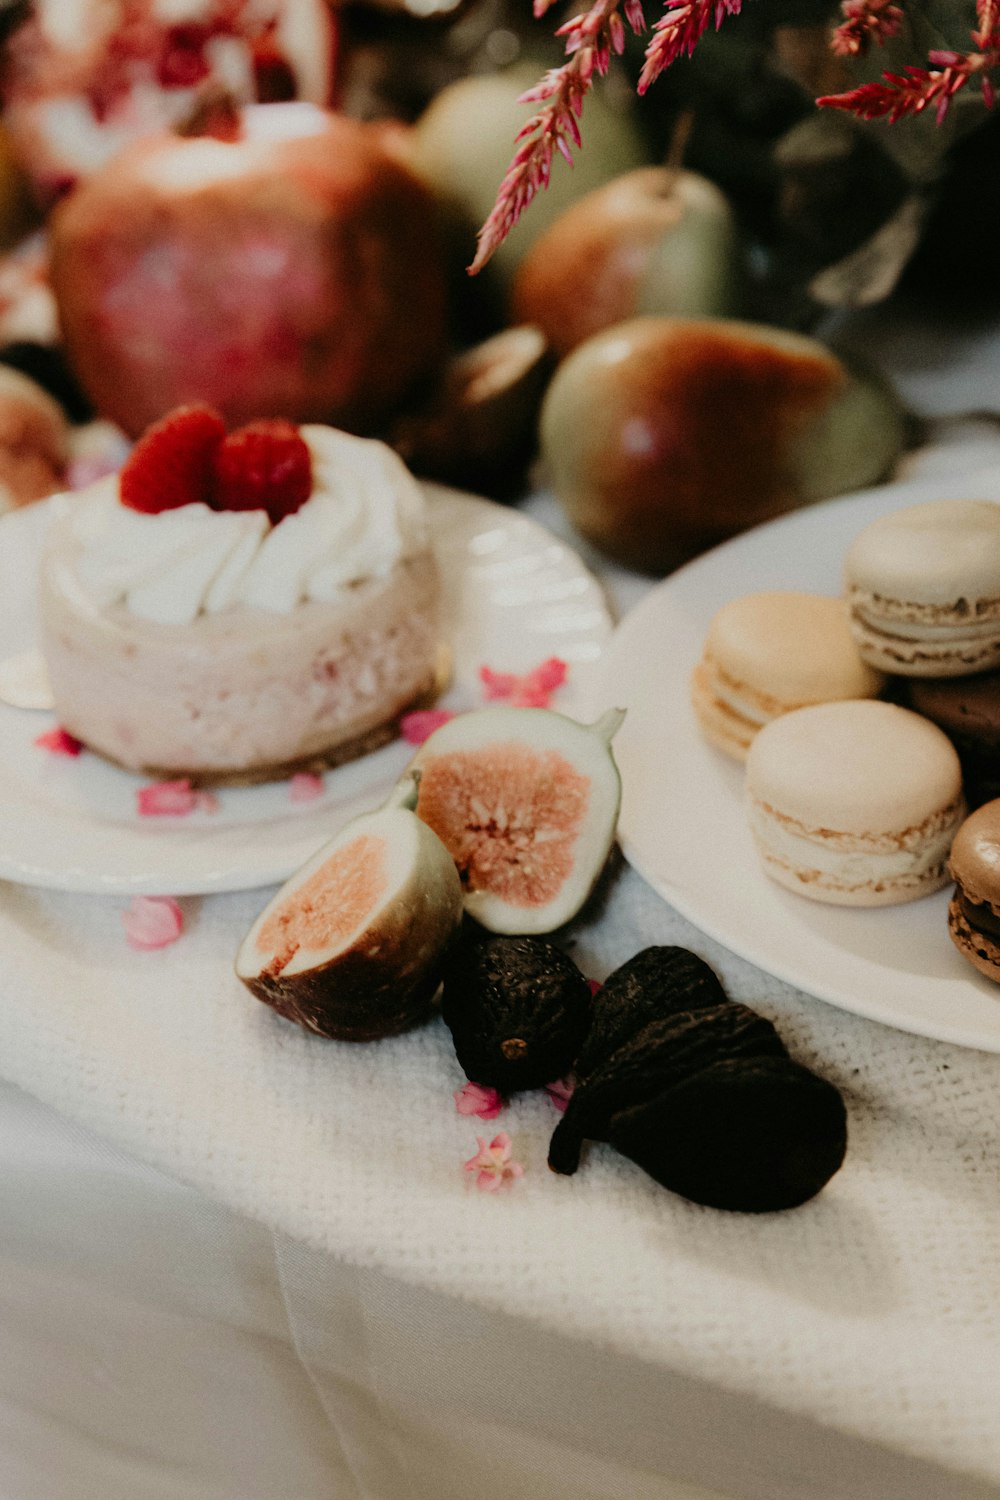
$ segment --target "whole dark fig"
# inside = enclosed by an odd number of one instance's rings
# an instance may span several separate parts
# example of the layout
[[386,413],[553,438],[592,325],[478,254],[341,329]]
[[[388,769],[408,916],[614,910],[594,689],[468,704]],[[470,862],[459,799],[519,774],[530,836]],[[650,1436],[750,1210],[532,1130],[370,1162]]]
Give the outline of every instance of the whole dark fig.
[[578,1064],[578,1081],[550,1143],[549,1166],[559,1173],[572,1174],[578,1167],[583,1140],[610,1141],[616,1115],[660,1098],[702,1070],[724,1060],[788,1055],[772,1023],[743,1005],[725,1000],[713,1007],[665,1015],[648,1022],[584,1077]]
[[465,944],[453,952],[445,970],[441,1012],[451,1031],[458,1060],[471,1081],[491,1086],[503,1094],[539,1087],[563,1077],[571,1069],[590,1020],[591,996],[587,981],[570,957],[549,942],[533,937],[496,937],[483,942]]
[[613,1116],[609,1134],[610,1143],[671,1191],[707,1207],[746,1212],[767,1212],[797,1207],[818,1193],[843,1163],[848,1139],[844,1101],[835,1086],[788,1058],[762,1057],[751,1060],[725,1059],[692,1076],[669,1091]]

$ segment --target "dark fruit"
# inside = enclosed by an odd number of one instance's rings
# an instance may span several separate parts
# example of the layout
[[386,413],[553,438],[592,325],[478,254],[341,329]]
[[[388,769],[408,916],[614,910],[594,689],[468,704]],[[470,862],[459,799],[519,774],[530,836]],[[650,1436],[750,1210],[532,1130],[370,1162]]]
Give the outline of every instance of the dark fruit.
[[457,948],[446,965],[441,1013],[451,1031],[458,1059],[470,1080],[493,1087],[503,1094],[540,1087],[569,1073],[589,1024],[591,1001],[590,986],[573,961],[551,943],[531,937],[499,937]]

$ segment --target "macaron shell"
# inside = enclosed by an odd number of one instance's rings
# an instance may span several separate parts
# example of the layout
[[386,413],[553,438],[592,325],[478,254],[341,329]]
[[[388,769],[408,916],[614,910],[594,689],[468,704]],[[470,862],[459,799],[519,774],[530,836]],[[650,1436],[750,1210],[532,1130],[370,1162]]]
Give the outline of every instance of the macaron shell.
[[761,726],[761,721],[751,720],[730,707],[722,697],[722,684],[711,663],[703,658],[696,666],[690,681],[690,698],[700,730],[709,742],[735,759],[745,761],[752,740]]
[[952,875],[964,895],[977,904],[989,904],[1000,914],[1000,799],[985,804],[965,819],[957,833],[953,843],[949,862]]
[[870,617],[873,609],[872,596],[860,596],[853,589],[847,597],[851,612],[851,629],[860,655],[872,667],[887,674],[925,678],[965,677],[1000,667],[1000,619],[991,622],[986,633],[974,635],[953,629],[946,632],[922,630],[913,625],[909,634],[904,634],[905,627],[890,619],[884,629]]
[[952,940],[964,958],[988,979],[1000,983],[1000,944],[972,929],[960,907],[957,896],[950,901],[948,912],[948,928]]
[[944,732],[908,710],[872,699],[813,706],[780,717],[759,732],[748,755],[746,783],[747,812],[754,840],[766,872],[779,883],[811,899],[848,906],[882,906],[916,899],[942,887],[948,880],[947,859],[951,842],[965,814],[959,760]]
[[896,685],[897,700],[937,724],[952,740],[962,764],[966,795],[971,806],[976,806],[1000,796],[1000,672],[946,679],[934,678],[899,678]]
[[1000,619],[1000,505],[991,501],[954,499],[927,502],[895,511],[873,522],[856,536],[843,561],[845,584],[880,599],[887,610],[901,610],[900,618],[908,618],[908,605],[934,606],[947,613],[960,609],[967,620],[975,619],[977,609],[988,609]]

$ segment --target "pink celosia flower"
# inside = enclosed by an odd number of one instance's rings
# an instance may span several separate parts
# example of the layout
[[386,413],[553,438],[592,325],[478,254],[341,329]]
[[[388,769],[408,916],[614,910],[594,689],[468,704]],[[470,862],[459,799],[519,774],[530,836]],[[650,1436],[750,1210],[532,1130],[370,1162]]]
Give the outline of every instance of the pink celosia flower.
[[211,793],[193,788],[189,779],[160,782],[138,789],[136,796],[139,816],[186,816],[196,811],[213,812],[218,808],[218,799]]
[[312,801],[322,796],[325,790],[325,784],[322,777],[314,773],[295,773],[289,780],[289,797],[292,802],[300,803]]
[[454,711],[446,709],[430,709],[426,710],[417,710],[402,716],[400,723],[401,734],[408,743],[416,745],[423,744],[433,732],[454,717]]
[[54,755],[66,757],[78,757],[82,751],[84,745],[61,726],[58,726],[37,736],[33,742],[36,747],[43,749]]
[[133,898],[128,908],[122,915],[126,939],[130,947],[139,950],[154,950],[168,945],[179,937],[183,928],[183,916],[178,903],[171,897],[138,896]]
[[560,1113],[564,1113],[574,1089],[574,1084],[570,1079],[564,1078],[549,1084],[545,1085],[545,1091],[553,1105]]
[[489,1144],[481,1137],[477,1137],[478,1153],[463,1164],[465,1172],[476,1172],[476,1187],[482,1191],[493,1192],[510,1184],[523,1175],[524,1169],[520,1163],[512,1159],[512,1140],[506,1132],[499,1132]]
[[487,666],[481,666],[479,675],[486,701],[506,701],[516,707],[548,707],[552,693],[566,681],[568,670],[566,662],[557,657],[550,657],[523,675],[506,672],[498,672]]
[[484,1120],[491,1120],[501,1113],[504,1107],[503,1098],[496,1089],[473,1082],[467,1082],[462,1089],[455,1091],[454,1097],[458,1113],[467,1116],[476,1116]]

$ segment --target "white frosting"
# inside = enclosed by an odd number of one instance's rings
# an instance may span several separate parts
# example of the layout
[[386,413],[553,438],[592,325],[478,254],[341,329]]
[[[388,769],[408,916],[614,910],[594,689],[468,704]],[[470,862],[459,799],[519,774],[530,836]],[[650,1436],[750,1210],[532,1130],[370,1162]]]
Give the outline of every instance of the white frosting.
[[76,495],[67,511],[78,549],[76,571],[82,587],[100,608],[123,603],[134,615],[161,624],[189,624],[200,615],[246,606],[286,615],[308,600],[334,602],[346,596],[352,586],[367,579],[385,577],[400,560],[427,547],[427,526],[423,493],[399,457],[382,442],[358,438],[325,426],[305,425],[299,430],[312,455],[313,490],[308,502],[272,528],[264,511],[215,511],[198,502],[149,516],[119,504],[117,476],[110,476]]

